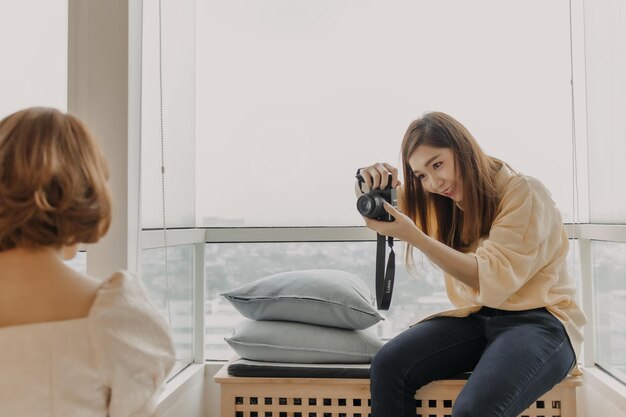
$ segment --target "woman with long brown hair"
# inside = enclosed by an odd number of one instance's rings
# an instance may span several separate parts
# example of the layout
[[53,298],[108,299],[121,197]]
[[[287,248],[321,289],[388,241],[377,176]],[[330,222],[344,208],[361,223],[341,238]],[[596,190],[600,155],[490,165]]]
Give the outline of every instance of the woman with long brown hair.
[[506,163],[484,153],[469,131],[459,122],[445,113],[431,111],[410,124],[401,145],[402,165],[405,184],[401,185],[396,168],[386,163],[378,163],[359,170],[358,174],[369,189],[385,188],[391,180],[391,186],[398,189],[398,209],[385,202],[385,210],[395,219],[391,223],[364,217],[367,226],[379,233],[405,241],[407,265],[412,265],[412,248],[417,249],[443,270],[447,294],[455,309],[434,315],[414,325],[385,344],[373,359],[371,371],[372,416],[415,416],[415,391],[432,381],[471,371],[471,375],[454,404],[451,416],[515,417],[570,373],[579,373],[575,362],[582,342],[581,328],[587,320],[575,300],[575,285],[567,270],[568,239],[560,214],[547,189],[537,179],[514,172]]

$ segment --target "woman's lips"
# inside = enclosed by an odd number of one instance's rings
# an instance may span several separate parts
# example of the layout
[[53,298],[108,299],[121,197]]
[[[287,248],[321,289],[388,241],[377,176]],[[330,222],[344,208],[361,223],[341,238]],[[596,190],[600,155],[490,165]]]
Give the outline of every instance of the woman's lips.
[[455,187],[453,186],[451,186],[443,192],[441,193],[444,195],[449,197],[454,193]]

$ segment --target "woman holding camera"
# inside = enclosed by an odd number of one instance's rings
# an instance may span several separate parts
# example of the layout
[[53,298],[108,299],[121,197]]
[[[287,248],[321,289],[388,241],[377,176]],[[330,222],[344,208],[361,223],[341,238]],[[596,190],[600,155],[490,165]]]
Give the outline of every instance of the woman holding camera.
[[450,115],[433,111],[412,122],[403,139],[401,153],[404,185],[400,185],[397,168],[385,163],[378,163],[359,170],[359,174],[369,189],[385,188],[391,179],[391,186],[398,189],[399,210],[385,202],[385,210],[396,220],[387,222],[364,217],[367,226],[376,232],[407,242],[407,266],[412,264],[412,248],[416,248],[443,270],[448,297],[456,309],[432,316],[418,323],[389,341],[376,355],[371,366],[372,416],[415,416],[415,391],[432,381],[471,371],[471,375],[455,402],[451,416],[516,417],[538,398],[562,380],[569,372],[577,373],[576,360],[582,341],[581,328],[587,319],[575,300],[575,284],[567,270],[568,239],[560,214],[547,189],[536,179],[516,173],[505,163],[484,153],[468,130]]

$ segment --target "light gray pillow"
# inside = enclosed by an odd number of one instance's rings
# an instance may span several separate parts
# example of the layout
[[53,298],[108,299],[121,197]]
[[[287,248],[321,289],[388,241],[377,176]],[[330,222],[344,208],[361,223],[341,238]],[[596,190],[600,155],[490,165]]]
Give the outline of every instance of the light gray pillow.
[[372,329],[366,330],[351,330],[294,322],[272,321],[254,321],[245,319],[236,326],[233,336],[224,338],[238,355],[245,359],[251,360],[290,363],[370,363],[372,358],[383,343],[376,336]]
[[356,275],[341,270],[323,269],[284,272],[267,276],[231,291],[221,293],[244,317],[255,320],[269,320],[292,321],[351,329],[364,329],[373,325],[383,319],[374,306],[375,300],[365,283]]

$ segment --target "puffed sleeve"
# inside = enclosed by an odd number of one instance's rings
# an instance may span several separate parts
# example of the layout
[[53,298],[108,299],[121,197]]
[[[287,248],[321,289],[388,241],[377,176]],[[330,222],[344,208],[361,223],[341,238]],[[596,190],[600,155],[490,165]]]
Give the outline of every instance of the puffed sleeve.
[[512,179],[501,199],[499,211],[490,230],[488,237],[481,242],[475,252],[478,265],[479,285],[477,300],[482,305],[497,308],[530,280],[550,261],[554,254],[562,245],[562,241],[553,237],[560,236],[553,228],[562,226],[560,215],[547,189],[538,181],[530,177],[518,176]]
[[90,332],[98,368],[104,385],[110,389],[109,410],[109,417],[140,417],[153,416],[162,386],[174,363],[175,353],[168,325],[149,299],[146,289],[139,278],[126,272],[117,272],[102,284],[90,313]]

